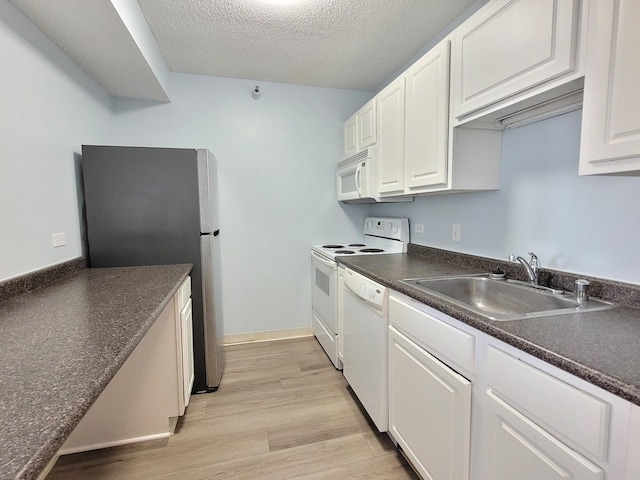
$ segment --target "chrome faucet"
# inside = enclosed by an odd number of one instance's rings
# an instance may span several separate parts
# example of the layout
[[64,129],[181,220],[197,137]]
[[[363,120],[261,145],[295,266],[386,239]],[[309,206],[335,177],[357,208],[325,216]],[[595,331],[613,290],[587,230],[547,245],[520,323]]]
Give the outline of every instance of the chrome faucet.
[[529,252],[530,258],[529,263],[522,257],[511,254],[509,258],[510,262],[518,262],[522,264],[525,268],[527,272],[529,279],[529,283],[536,286],[538,285],[539,267],[538,257],[532,252]]

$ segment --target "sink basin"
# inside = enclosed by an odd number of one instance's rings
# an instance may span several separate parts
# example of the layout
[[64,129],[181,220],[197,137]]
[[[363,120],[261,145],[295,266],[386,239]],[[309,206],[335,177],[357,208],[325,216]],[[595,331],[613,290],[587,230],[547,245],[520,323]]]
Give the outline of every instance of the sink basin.
[[592,299],[580,306],[571,293],[554,294],[543,290],[539,290],[521,282],[509,280],[497,280],[489,278],[488,274],[431,278],[405,279],[403,282],[480,314],[490,319],[503,321],[545,316],[585,312],[613,308],[613,304],[599,300]]

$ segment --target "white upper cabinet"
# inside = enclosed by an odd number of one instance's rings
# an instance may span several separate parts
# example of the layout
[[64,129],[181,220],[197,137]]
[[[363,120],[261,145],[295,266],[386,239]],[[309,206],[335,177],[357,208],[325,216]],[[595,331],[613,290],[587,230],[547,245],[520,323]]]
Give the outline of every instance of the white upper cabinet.
[[491,2],[461,25],[455,32],[452,57],[452,100],[455,125],[518,101],[536,93],[536,88],[545,84],[542,90],[549,88],[548,82],[560,79],[568,81],[581,75],[577,70],[581,22],[580,7],[583,2],[576,0],[496,0]]
[[451,107],[449,102],[451,37],[446,37],[376,96],[378,124],[377,190],[381,197],[409,196],[442,192],[498,189],[499,185],[500,136],[499,130],[461,129],[455,131],[449,120]]
[[357,145],[357,141],[358,136],[357,129],[357,113],[345,121],[344,128],[344,148],[343,157],[346,158],[350,157],[356,154],[358,150]]
[[346,159],[358,153],[364,149],[375,144],[377,140],[376,107],[376,100],[372,99],[347,120],[344,125],[344,148],[343,157]]
[[376,107],[376,101],[372,99],[359,110],[356,114],[358,131],[357,142],[358,152],[369,146],[375,145],[377,140]]
[[638,85],[640,77],[640,65],[638,49],[640,42],[640,30],[637,24],[640,17],[640,2],[636,0],[592,1],[589,20],[588,47],[584,94],[580,164],[580,175],[627,173],[640,174],[640,89]]
[[400,76],[380,92],[375,98],[377,104],[378,128],[378,159],[377,190],[380,195],[391,194],[397,195],[404,193],[405,108],[405,76]]
[[427,187],[447,184],[448,134],[450,40],[442,41],[405,72],[406,84],[405,163],[405,187],[409,193],[420,193]]

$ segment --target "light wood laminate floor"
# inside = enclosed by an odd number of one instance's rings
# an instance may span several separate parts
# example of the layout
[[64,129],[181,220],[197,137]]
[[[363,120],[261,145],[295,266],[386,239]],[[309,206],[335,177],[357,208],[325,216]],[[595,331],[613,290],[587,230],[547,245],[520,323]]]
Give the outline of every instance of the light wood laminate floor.
[[175,434],[167,440],[100,450],[61,457],[46,480],[68,479],[117,480],[150,479],[159,480],[252,479],[418,479],[385,434],[379,434],[361,410],[341,373],[335,370],[314,337],[228,346],[227,361],[219,390],[215,393],[192,396],[185,415],[180,420]]

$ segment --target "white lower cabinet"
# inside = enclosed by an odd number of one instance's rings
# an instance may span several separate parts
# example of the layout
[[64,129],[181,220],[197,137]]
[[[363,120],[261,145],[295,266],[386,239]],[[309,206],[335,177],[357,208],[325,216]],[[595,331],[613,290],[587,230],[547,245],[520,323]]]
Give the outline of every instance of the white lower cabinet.
[[579,447],[596,458],[607,459],[609,432],[610,405],[547,374],[490,345],[487,353],[486,366],[486,386],[483,400],[485,405],[484,414],[488,416],[487,427],[483,443],[489,446],[489,456],[491,460],[491,471],[487,478],[497,480],[520,479],[524,480],[555,479],[597,480],[604,478],[604,470],[574,450]]
[[625,473],[625,480],[635,480],[640,479],[640,406],[631,405],[629,441],[627,447],[627,461]]
[[180,312],[179,322],[180,332],[179,340],[180,344],[178,351],[181,365],[179,381],[181,385],[180,398],[180,413],[183,414],[186,407],[188,406],[195,377],[194,372],[193,338],[192,331],[192,302],[190,298],[187,303]]
[[389,422],[390,432],[421,476],[436,480],[440,479],[461,480],[469,478],[470,421],[471,413],[471,382],[451,369],[391,326],[389,334]]
[[[472,396],[472,382],[468,379],[473,376],[474,364],[475,336],[448,323],[445,315],[393,291],[389,303],[389,432],[417,471],[424,479],[441,480],[468,480],[470,476],[470,451]],[[465,372],[466,377],[458,372]]]
[[190,281],[188,277],[125,362],[88,411],[60,449],[59,455],[169,437],[173,433],[178,416],[184,414],[184,406],[188,401],[192,383],[193,361],[192,349]]
[[176,355],[179,392],[178,390],[179,414],[183,415],[186,407],[188,406],[195,377],[194,372],[194,359],[193,348],[192,317],[191,282],[190,277],[187,277],[180,287],[176,296]]
[[337,331],[338,353],[339,365],[338,369],[341,369],[344,362],[344,339],[343,316],[343,302],[344,274],[345,268],[341,265],[338,269],[338,280],[336,292],[338,306],[337,311],[336,324],[337,322]]
[[391,292],[389,300],[389,433],[422,477],[431,480],[636,480],[640,479],[640,407],[436,310],[397,292]]
[[492,389],[486,392],[486,409],[485,414],[490,416],[491,421],[485,439],[491,447],[491,473],[486,477],[495,480],[559,480],[564,479],[587,480],[596,480],[605,478],[603,470],[565,445],[523,414],[503,400]]
[[625,474],[628,444],[633,435],[630,425],[631,404],[626,401],[568,373],[486,335],[484,348],[478,350],[482,365],[482,380],[476,384],[474,394],[479,400],[480,419],[473,425],[479,427],[472,434],[472,457],[476,468],[474,480],[553,480],[558,479],[593,480],[629,480],[638,478]]

